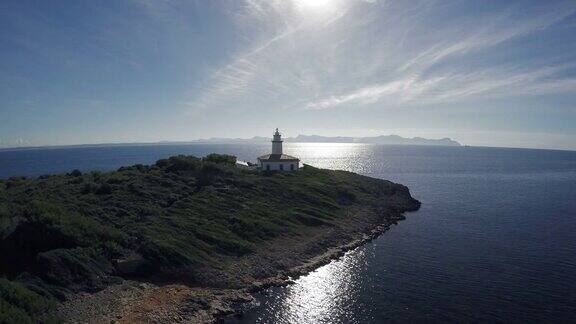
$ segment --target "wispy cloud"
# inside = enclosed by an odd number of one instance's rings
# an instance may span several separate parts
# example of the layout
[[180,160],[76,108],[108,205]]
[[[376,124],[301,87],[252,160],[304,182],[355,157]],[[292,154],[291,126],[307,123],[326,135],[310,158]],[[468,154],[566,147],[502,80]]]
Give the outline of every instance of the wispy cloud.
[[481,19],[475,23],[481,23],[481,26],[477,26],[467,33],[461,36],[446,37],[445,41],[423,51],[405,64],[401,66],[400,70],[409,70],[410,68],[425,69],[438,62],[446,59],[454,55],[461,55],[486,49],[516,38],[540,31],[557,23],[574,14],[576,6],[572,5],[560,5],[556,6],[550,6],[547,10],[535,15],[531,15],[526,18],[515,17],[514,13],[517,9],[495,15],[496,16]]
[[[362,106],[382,102],[398,104],[425,104],[492,97],[571,91],[576,79],[562,74],[574,66],[556,64],[556,57],[547,57],[534,61],[516,62],[512,60],[490,64],[485,57],[491,50],[526,36],[542,32],[574,14],[576,6],[572,1],[539,8],[511,7],[507,10],[479,15],[471,13],[446,24],[432,19],[428,0],[409,7],[391,3],[351,0],[335,0],[330,13],[302,12],[290,1],[269,1],[247,0],[244,12],[237,15],[238,22],[251,42],[225,66],[214,72],[198,90],[190,102],[190,106],[197,107],[265,105],[317,110],[346,105]],[[438,27],[430,25],[432,20]]]
[[295,3],[288,1],[274,1],[248,0],[245,7],[246,11],[236,15],[237,22],[241,29],[251,28],[247,33],[257,31],[255,35],[245,36],[253,42],[246,49],[235,55],[227,65],[215,71],[200,89],[200,94],[193,99],[189,105],[195,107],[206,107],[216,105],[222,105],[232,101],[245,101],[249,95],[274,97],[291,89],[296,86],[305,84],[308,79],[305,69],[297,72],[293,69],[305,59],[298,52],[303,49],[299,41],[302,37],[329,27],[345,15],[351,5],[339,0],[334,1],[339,5],[321,14],[300,11]]
[[317,110],[326,109],[345,104],[365,105],[378,102],[385,98],[391,103],[416,104],[427,104],[486,98],[493,98],[516,95],[536,95],[574,91],[576,87],[576,78],[556,78],[556,74],[576,66],[565,65],[563,66],[545,67],[534,70],[524,71],[500,69],[496,68],[467,73],[438,75],[434,77],[422,78],[415,75],[402,80],[364,87],[342,95],[331,96],[306,103],[302,108]]

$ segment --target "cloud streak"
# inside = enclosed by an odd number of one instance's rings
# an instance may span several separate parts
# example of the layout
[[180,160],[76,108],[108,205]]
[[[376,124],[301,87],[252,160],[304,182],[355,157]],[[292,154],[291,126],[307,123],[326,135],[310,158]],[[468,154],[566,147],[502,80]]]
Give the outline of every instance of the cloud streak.
[[[380,103],[399,105],[418,105],[523,95],[537,95],[573,91],[576,78],[565,73],[575,67],[556,63],[558,57],[552,56],[524,62],[511,57],[506,61],[490,62],[490,55],[518,40],[540,33],[560,23],[575,12],[576,6],[569,2],[549,6],[545,9],[510,7],[508,11],[488,12],[477,15],[473,12],[444,25],[434,17],[440,13],[432,10],[429,1],[423,1],[411,7],[402,3],[394,3],[336,0],[329,13],[301,12],[288,1],[268,1],[250,0],[246,2],[245,11],[237,16],[238,24],[252,42],[232,58],[231,62],[214,72],[190,101],[190,107],[244,107],[266,105],[273,107],[289,107],[304,110],[323,110],[343,106],[368,106]],[[431,21],[439,26],[432,29]]]
[[546,67],[529,71],[513,71],[496,69],[480,71],[464,74],[443,75],[432,78],[422,78],[414,76],[401,80],[366,87],[341,95],[331,96],[306,103],[302,109],[317,110],[327,109],[346,104],[364,105],[379,102],[386,97],[388,103],[403,104],[415,104],[419,105],[482,99],[516,96],[527,96],[567,92],[576,90],[576,78],[555,78],[554,76],[562,71],[576,67],[575,66]]

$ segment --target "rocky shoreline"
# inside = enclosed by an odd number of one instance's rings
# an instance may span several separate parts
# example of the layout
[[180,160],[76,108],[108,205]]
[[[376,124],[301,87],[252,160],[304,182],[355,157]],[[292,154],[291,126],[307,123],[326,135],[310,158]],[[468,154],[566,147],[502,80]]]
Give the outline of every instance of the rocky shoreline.
[[[400,210],[388,210],[382,214],[357,211],[347,224],[343,224],[336,229],[324,228],[321,232],[302,244],[296,244],[293,238],[286,238],[267,244],[258,253],[236,261],[247,266],[246,271],[235,271],[235,267],[227,268],[223,273],[232,276],[239,276],[241,284],[227,281],[222,273],[218,274],[209,271],[208,276],[213,275],[217,278],[224,280],[224,285],[238,286],[230,289],[218,287],[193,287],[181,284],[160,285],[127,280],[120,284],[112,286],[94,294],[83,293],[74,296],[58,308],[57,315],[69,323],[211,323],[222,321],[232,316],[241,316],[242,312],[254,306],[253,294],[275,286],[282,286],[293,283],[295,279],[312,271],[341,257],[346,253],[378,237],[388,230],[390,226],[405,218]],[[302,254],[292,262],[277,262],[272,275],[254,276],[260,262],[253,262],[258,259],[269,260],[273,253],[279,261],[288,261],[293,253]],[[271,246],[284,246],[294,242],[292,251],[278,254],[276,249],[269,250]],[[420,206],[418,202],[405,211],[417,210]]]

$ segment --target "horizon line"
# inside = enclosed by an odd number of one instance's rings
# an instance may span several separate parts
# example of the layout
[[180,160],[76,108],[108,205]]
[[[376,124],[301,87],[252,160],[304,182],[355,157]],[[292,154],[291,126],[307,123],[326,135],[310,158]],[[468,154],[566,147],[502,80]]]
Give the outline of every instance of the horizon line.
[[[51,144],[36,146],[0,147],[0,152],[27,150],[78,148],[116,146],[136,146],[159,145],[204,145],[208,144],[219,145],[252,145],[257,143],[208,143],[198,142],[203,139],[194,139],[196,140],[180,141],[167,141],[145,142],[116,142],[94,143],[68,144]],[[576,149],[548,148],[526,147],[499,146],[481,145],[473,145],[461,144],[460,146],[442,145],[401,144],[384,144],[372,143],[350,142],[344,142],[340,143],[334,142],[291,142],[295,144],[348,144],[371,145],[394,146],[416,146],[439,147],[447,147],[464,149],[469,148],[486,148],[507,149],[530,150],[564,151],[567,152],[576,152]]]

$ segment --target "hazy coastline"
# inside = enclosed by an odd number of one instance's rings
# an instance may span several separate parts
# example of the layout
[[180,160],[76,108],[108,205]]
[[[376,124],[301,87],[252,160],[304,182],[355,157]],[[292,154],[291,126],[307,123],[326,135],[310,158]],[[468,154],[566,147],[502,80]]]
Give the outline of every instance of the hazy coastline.
[[[420,137],[407,138],[396,135],[386,135],[370,137],[347,137],[337,136],[333,137],[313,135],[299,135],[296,137],[288,137],[283,140],[288,143],[349,143],[372,144],[397,145],[426,145],[449,146],[462,146],[460,143],[449,138],[435,139],[428,139]],[[131,142],[109,143],[80,144],[58,145],[44,145],[4,147],[0,146],[0,151],[36,149],[52,149],[63,148],[86,147],[118,146],[141,145],[163,145],[186,144],[267,144],[271,141],[269,137],[255,136],[251,138],[216,138],[198,139],[186,141],[173,141],[165,140],[153,142]]]

